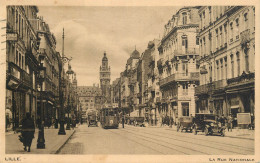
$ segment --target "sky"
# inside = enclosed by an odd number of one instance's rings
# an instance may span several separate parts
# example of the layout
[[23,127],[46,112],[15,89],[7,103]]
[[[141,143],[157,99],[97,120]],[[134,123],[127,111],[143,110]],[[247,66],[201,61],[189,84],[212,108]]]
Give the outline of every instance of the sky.
[[77,75],[78,85],[83,86],[90,86],[94,84],[99,84],[99,68],[101,64],[104,51],[106,51],[108,59],[108,63],[111,68],[111,84],[116,78],[120,77],[120,72],[124,71],[126,62],[129,57],[135,48],[141,53],[146,49],[148,42],[162,36],[164,30],[164,26],[172,16],[180,7],[169,6],[165,7],[154,6],[148,7],[144,6],[130,7],[96,7],[92,6],[78,7],[55,7],[39,6],[39,11],[38,15],[43,17],[43,18],[49,26],[57,41],[56,50],[61,53],[62,45],[62,30],[64,27],[65,33],[65,56],[73,58],[71,62],[72,68]]

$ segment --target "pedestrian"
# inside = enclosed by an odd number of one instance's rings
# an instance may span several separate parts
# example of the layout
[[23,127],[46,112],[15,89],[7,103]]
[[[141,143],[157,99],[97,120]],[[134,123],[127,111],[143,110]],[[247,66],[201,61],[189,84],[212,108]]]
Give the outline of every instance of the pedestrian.
[[229,115],[228,118],[227,123],[228,121],[227,125],[228,131],[229,133],[229,129],[232,133],[233,123],[233,119],[232,115]]
[[[22,120],[22,136],[23,140],[24,150],[30,152],[31,142],[32,144],[32,139],[34,138],[35,128],[34,121],[31,117],[30,113],[26,113],[26,117]],[[28,146],[28,150],[27,148]]]
[[124,128],[125,119],[123,115],[122,118],[122,128]]
[[224,127],[227,120],[226,117],[225,118],[223,113],[222,115],[219,119],[220,124],[221,122],[221,127]]
[[7,129],[9,125],[9,117],[10,116],[6,115],[6,133],[8,130]]
[[17,113],[14,119],[14,127],[15,133],[18,133],[19,123],[19,116]]

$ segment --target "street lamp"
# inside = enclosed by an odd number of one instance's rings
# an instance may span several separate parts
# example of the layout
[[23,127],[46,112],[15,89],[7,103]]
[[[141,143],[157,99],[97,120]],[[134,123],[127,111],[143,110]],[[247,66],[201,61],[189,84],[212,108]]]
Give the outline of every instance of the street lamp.
[[60,82],[59,86],[60,92],[59,90],[60,94],[60,104],[61,108],[59,123],[60,123],[60,127],[59,130],[58,135],[66,135],[65,128],[64,126],[65,122],[64,117],[65,119],[64,109],[63,90],[66,86],[65,80],[61,78],[61,76],[63,68],[63,64],[64,64],[72,60],[72,58],[69,58],[64,56],[62,57],[61,58],[61,62],[59,68],[59,82]]
[[42,99],[43,83],[45,76],[45,72],[46,68],[44,66],[43,68],[43,63],[40,63],[39,71],[38,75],[38,79],[40,87],[40,124],[38,124],[39,126],[39,130],[37,144],[37,149],[45,149],[45,144],[44,131],[44,127],[42,122],[43,116],[43,104]]

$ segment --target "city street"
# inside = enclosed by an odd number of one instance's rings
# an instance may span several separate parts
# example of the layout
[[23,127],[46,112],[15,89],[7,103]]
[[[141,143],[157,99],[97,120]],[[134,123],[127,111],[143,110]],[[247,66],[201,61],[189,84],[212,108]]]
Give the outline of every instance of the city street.
[[84,124],[79,127],[71,138],[61,150],[59,154],[135,154],[172,155],[254,155],[254,140],[241,139],[228,137],[212,136],[206,136],[202,133],[198,133],[198,135],[194,135],[193,133],[177,132],[175,128],[163,127],[145,127],[143,128],[126,125],[123,129],[120,124],[119,129],[104,129],[100,127],[88,127]]

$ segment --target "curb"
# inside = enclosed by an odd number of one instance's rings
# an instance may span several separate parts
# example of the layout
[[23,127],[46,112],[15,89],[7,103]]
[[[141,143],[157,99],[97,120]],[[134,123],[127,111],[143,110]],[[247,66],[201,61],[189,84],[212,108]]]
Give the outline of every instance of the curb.
[[63,146],[62,144],[56,152],[54,152],[54,154],[58,154],[60,151],[68,141],[69,141],[76,131],[75,129],[73,132],[69,137],[63,144]]

